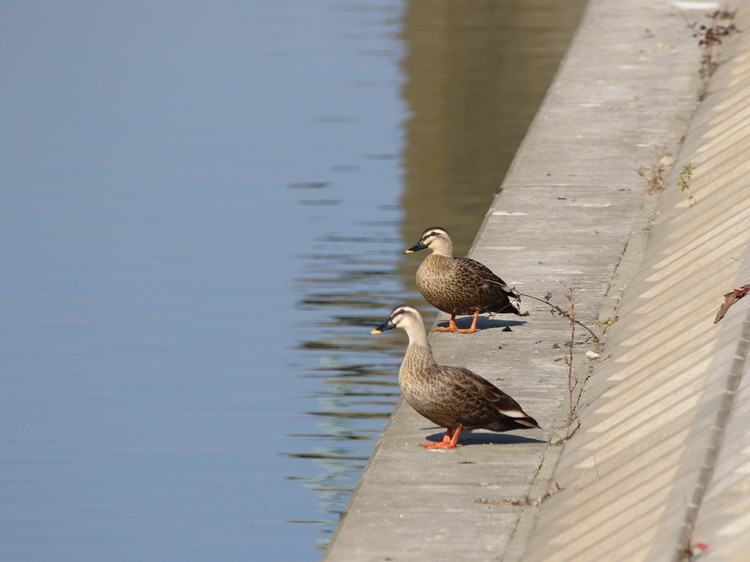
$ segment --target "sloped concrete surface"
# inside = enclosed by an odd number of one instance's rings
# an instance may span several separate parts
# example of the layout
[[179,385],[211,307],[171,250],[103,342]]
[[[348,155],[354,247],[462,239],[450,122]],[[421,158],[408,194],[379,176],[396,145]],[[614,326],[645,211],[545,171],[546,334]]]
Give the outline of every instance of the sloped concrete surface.
[[[747,71],[750,33],[731,37],[711,93],[696,112],[700,53],[685,23],[702,19],[704,10],[685,12],[670,1],[593,0],[543,105],[487,215],[471,253],[523,293],[540,297],[552,292],[552,301],[568,309],[565,293],[572,288],[577,318],[602,333],[596,322],[620,316],[607,335],[601,361],[590,364],[583,353],[596,347],[581,328],[576,330],[573,375],[584,389],[576,418],[581,427],[568,440],[569,394],[565,342],[571,338],[569,323],[532,298],[522,300],[531,316],[483,318],[477,334],[433,334],[431,340],[438,362],[472,368],[511,394],[544,429],[500,434],[477,431],[463,439],[461,448],[430,452],[417,445],[443,433],[400,403],[372,456],[326,554],[326,561],[621,560],[671,560],[683,544],[709,543],[705,556],[730,561],[747,547],[748,514],[750,446],[744,432],[750,411],[742,376],[747,333],[745,311],[750,301],[739,301],[718,325],[711,324],[724,292],[750,281],[746,254],[750,198],[744,196],[750,151],[740,122],[747,119]],[[643,175],[666,154],[679,154],[661,195],[649,193]],[[688,161],[696,168],[690,186],[695,205],[676,186],[679,172]],[[728,551],[719,556],[719,536]],[[739,3],[750,13],[750,0]],[[404,337],[399,332],[377,337]]]
[[[745,32],[727,39],[720,68],[712,79],[708,96],[696,111],[677,161],[665,179],[666,186],[636,275],[625,292],[617,323],[610,331],[606,347],[609,357],[595,369],[585,390],[580,429],[566,444],[553,476],[565,490],[543,504],[524,561],[685,560],[700,553],[700,560],[750,561],[750,382],[747,378],[747,358],[750,347],[750,301],[739,301],[718,324],[712,323],[723,300],[723,294],[750,281],[750,121],[750,42],[748,5],[741,6],[736,23]],[[679,190],[680,172],[690,163],[694,169],[688,192]]]

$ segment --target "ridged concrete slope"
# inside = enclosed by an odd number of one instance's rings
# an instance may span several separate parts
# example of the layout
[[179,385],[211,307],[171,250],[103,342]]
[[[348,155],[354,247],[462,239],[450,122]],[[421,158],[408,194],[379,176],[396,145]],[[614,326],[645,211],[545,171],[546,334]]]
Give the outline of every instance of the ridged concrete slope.
[[[645,230],[659,196],[649,194],[638,169],[659,161],[664,151],[675,153],[695,109],[700,53],[680,11],[669,1],[592,0],[554,82],[480,230],[471,253],[524,293],[541,297],[550,291],[554,302],[568,308],[565,291],[574,287],[576,318],[591,326],[613,315],[627,281],[633,276],[646,240]],[[615,444],[588,425],[565,446],[565,460],[552,475],[563,447],[551,445],[565,434],[569,410],[565,342],[571,337],[567,320],[550,314],[546,305],[525,297],[521,306],[532,314],[521,320],[500,316],[482,322],[476,334],[435,334],[430,337],[438,362],[470,368],[510,393],[544,429],[500,434],[477,432],[466,436],[460,448],[442,452],[425,451],[418,444],[443,432],[400,403],[372,456],[326,554],[327,562],[380,561],[473,561],[522,559],[524,552],[538,560],[549,560],[569,547],[573,560],[607,533],[628,532],[633,521],[612,519],[620,510],[612,504],[619,500],[627,503],[637,490],[623,488],[624,500],[606,487],[584,488],[595,477],[599,454],[612,461],[613,485],[638,470],[643,452],[623,467],[613,459]],[[658,403],[647,419],[620,438],[625,454],[636,442],[657,442],[648,426],[683,404]],[[604,393],[614,382],[598,383],[600,377],[619,376],[648,396],[649,378],[640,383],[625,372],[634,359],[618,362],[614,356],[599,367],[612,372],[597,376],[586,397]],[[578,327],[574,351],[577,376],[582,379],[588,370],[584,353],[594,346]],[[613,420],[615,430],[629,421],[618,417],[620,410],[599,413],[593,405],[581,412],[585,423]],[[704,290],[692,298],[717,306],[716,296],[735,281],[726,278],[708,293]],[[670,324],[650,315],[633,319],[646,327],[662,326],[650,339],[657,342]],[[678,326],[685,331],[697,322],[694,303]],[[693,294],[691,282],[676,274],[667,284],[684,283],[682,295]],[[539,505],[536,501],[554,487],[556,480],[566,489]],[[685,212],[702,213],[704,192],[695,185],[696,207]],[[565,530],[574,529],[582,548],[565,539]],[[596,463],[586,443],[597,438]],[[644,305],[654,307],[663,301],[657,294]],[[654,460],[644,459],[648,468],[662,458],[658,450]],[[704,11],[687,13],[690,19],[702,19]],[[396,331],[373,337],[397,337],[406,338]],[[589,517],[585,525],[576,526],[577,517]],[[632,306],[619,315],[637,314]],[[612,509],[612,513],[596,512],[596,507]],[[696,182],[706,169],[696,168]],[[578,494],[591,494],[587,504]],[[666,369],[674,360],[659,362]],[[649,526],[647,541],[655,539]],[[540,509],[544,515],[534,527]],[[610,531],[608,525],[625,525]]]
[[[584,391],[580,430],[565,444],[553,478],[564,490],[543,503],[523,561],[650,561],[689,560],[688,552],[702,553],[700,561],[750,561],[750,382],[747,362],[750,345],[750,298],[738,301],[718,324],[712,323],[723,300],[723,294],[750,281],[750,3],[741,1],[736,23],[744,32],[726,39],[720,67],[710,83],[710,93],[691,119],[689,132],[666,181],[641,264],[623,296],[619,322],[611,328],[606,346],[607,358],[595,368]],[[677,187],[681,171],[690,163],[694,169],[688,194]]]

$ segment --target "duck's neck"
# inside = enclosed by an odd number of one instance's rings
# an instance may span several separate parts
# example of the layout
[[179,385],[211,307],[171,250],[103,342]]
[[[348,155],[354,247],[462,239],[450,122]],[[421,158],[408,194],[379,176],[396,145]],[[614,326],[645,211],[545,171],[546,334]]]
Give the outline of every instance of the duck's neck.
[[409,340],[409,346],[413,345],[430,348],[425,331],[424,326],[420,321],[420,325],[415,323],[406,330]]
[[415,365],[426,366],[431,366],[436,364],[431,347],[423,329],[417,333],[409,333],[409,342],[404,359],[404,365],[411,363]]

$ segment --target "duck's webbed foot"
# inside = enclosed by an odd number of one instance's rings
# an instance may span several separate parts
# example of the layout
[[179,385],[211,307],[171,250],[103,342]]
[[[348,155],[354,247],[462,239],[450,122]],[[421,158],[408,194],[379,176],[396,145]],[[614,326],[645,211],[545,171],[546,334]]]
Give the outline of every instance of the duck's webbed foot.
[[430,442],[422,443],[421,446],[432,449],[442,449],[455,448],[458,442],[458,438],[461,432],[462,428],[460,425],[455,431],[450,428],[448,428],[441,442]]
[[451,315],[448,327],[436,327],[431,330],[433,332],[453,332],[458,330],[455,321],[455,315]]
[[456,329],[455,331],[458,333],[465,333],[470,334],[475,332],[479,314],[479,311],[475,311],[474,315],[473,316],[473,320],[471,325],[470,328],[466,329]]

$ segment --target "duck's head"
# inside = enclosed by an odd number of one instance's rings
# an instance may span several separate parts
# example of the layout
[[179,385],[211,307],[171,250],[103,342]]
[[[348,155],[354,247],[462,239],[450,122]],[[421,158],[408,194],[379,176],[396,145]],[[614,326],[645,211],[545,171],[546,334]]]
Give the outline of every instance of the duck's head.
[[417,244],[404,251],[405,255],[406,254],[429,248],[436,254],[452,257],[453,248],[451,239],[447,231],[440,227],[430,227],[423,232],[419,241]]
[[372,334],[381,334],[382,332],[396,328],[400,328],[405,330],[409,333],[417,332],[423,332],[424,328],[422,319],[420,313],[413,307],[406,305],[399,305],[393,309],[387,321],[382,324],[377,328],[369,332]]

